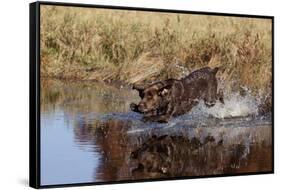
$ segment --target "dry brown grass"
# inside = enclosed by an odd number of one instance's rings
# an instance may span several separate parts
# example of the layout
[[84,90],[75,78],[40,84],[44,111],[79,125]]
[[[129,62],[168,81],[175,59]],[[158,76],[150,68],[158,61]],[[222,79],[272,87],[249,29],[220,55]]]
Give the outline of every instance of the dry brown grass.
[[183,14],[157,13],[116,10],[43,6],[41,16],[41,72],[43,76],[69,79],[111,81],[119,81],[129,84],[139,82],[163,79],[172,77],[179,78],[191,71],[206,66],[220,66],[221,70],[218,75],[229,90],[238,90],[241,86],[249,88],[254,93],[270,94],[271,90],[272,45],[271,26],[271,19],[242,18]]

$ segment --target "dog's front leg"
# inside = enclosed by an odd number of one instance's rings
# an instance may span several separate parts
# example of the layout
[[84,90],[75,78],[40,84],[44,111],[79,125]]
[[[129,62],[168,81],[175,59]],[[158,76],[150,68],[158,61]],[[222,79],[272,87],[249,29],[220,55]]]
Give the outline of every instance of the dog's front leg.
[[[162,113],[163,114],[159,114],[159,112],[157,115],[147,118],[147,120],[161,123],[166,123],[170,120],[172,116],[175,111],[174,103],[170,102],[165,108]],[[146,119],[145,117],[144,119]]]
[[151,119],[158,116],[157,111],[157,110],[154,111],[150,111],[152,112],[145,113],[142,119],[144,122],[150,121],[154,119]]
[[171,117],[171,115],[167,114],[163,115],[159,115],[149,116],[145,116],[143,117],[143,121],[147,122],[146,121],[156,122],[163,123],[167,123]]

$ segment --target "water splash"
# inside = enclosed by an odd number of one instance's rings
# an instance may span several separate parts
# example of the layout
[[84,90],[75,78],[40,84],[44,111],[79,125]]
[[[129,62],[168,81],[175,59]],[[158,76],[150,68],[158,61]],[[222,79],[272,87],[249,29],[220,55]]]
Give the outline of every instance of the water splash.
[[200,102],[199,105],[195,107],[192,111],[194,113],[201,113],[205,114],[218,118],[222,119],[223,118],[244,117],[251,115],[257,115],[258,113],[258,107],[259,103],[257,99],[249,94],[247,94],[244,96],[242,96],[238,93],[233,93],[224,97],[224,104],[218,101],[216,103],[213,107],[209,108],[206,107],[203,101]]

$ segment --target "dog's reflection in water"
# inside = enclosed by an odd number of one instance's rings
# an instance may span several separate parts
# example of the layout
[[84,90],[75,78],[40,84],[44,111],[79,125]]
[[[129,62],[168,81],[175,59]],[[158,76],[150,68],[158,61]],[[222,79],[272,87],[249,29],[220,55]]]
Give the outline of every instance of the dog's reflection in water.
[[246,172],[271,171],[271,145],[262,142],[248,144],[238,143],[227,143],[223,141],[223,138],[215,137],[209,134],[200,137],[190,136],[187,134],[162,134],[154,132],[132,134],[127,132],[132,129],[132,122],[110,119],[109,120],[96,122],[95,124],[85,124],[76,128],[75,135],[81,142],[90,141],[94,144],[101,156],[96,175],[96,180],[101,181],[131,180],[136,179],[144,179],[187,176],[209,175],[220,174],[226,174]]
[[[223,168],[220,166],[221,162],[218,162],[216,153],[223,150],[223,140],[216,142],[213,136],[206,136],[202,142],[198,138],[194,137],[190,139],[186,137],[182,136],[176,136],[166,135],[158,136],[154,135],[149,139],[141,145],[141,146],[131,153],[131,158],[137,162],[137,167],[132,170],[134,175],[139,175],[143,173],[149,174],[154,176],[165,177],[165,176],[170,177],[207,174],[209,172],[217,173],[222,172]],[[237,155],[237,160],[239,160],[239,153],[235,155]],[[208,167],[211,171],[206,171]],[[240,154],[243,154],[243,149]]]

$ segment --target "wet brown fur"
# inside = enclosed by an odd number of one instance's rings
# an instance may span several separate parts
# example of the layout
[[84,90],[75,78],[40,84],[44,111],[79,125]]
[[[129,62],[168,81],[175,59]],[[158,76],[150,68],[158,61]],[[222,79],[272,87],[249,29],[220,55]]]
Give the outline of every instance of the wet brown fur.
[[171,118],[189,112],[192,108],[198,104],[200,100],[204,100],[206,106],[210,107],[215,105],[216,100],[220,100],[223,104],[223,98],[222,91],[217,92],[217,82],[216,75],[218,68],[213,69],[206,67],[195,71],[191,73],[187,76],[179,80],[175,79],[170,79],[163,81],[156,82],[146,87],[142,85],[134,85],[133,88],[139,91],[140,98],[142,98],[138,105],[133,103],[131,105],[131,110],[137,112],[144,114],[143,119],[147,121],[167,122]]

